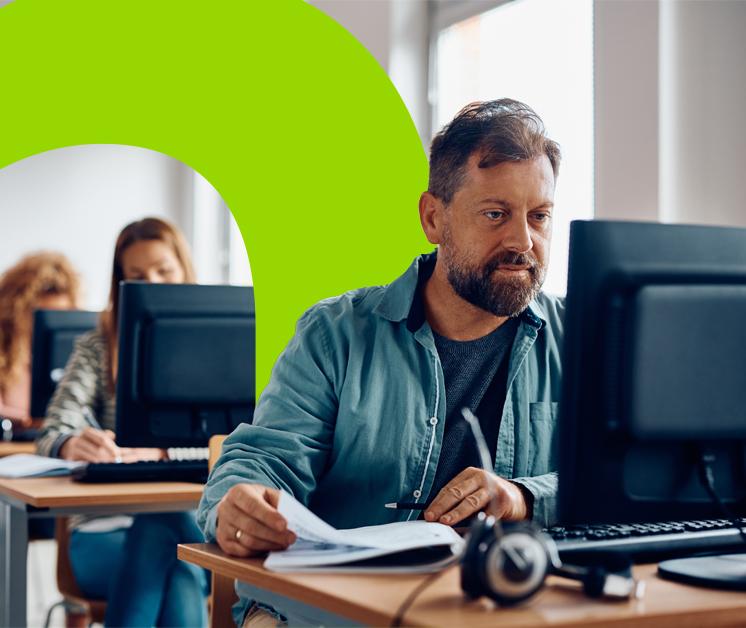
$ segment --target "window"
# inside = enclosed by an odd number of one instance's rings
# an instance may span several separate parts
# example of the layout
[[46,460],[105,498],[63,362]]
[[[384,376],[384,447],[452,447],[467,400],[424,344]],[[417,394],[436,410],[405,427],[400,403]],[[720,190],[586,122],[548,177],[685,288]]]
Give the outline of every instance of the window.
[[435,10],[433,51],[434,71],[431,75],[431,94],[433,102],[433,129],[438,130],[453,117],[462,106],[472,101],[511,97],[529,104],[542,117],[550,137],[561,144],[563,158],[556,189],[553,244],[549,271],[544,289],[552,294],[565,294],[566,288],[570,220],[593,217],[593,44],[592,0],[514,0],[464,19],[463,13],[454,20],[452,16],[457,5],[484,8],[485,2],[438,3]]
[[195,172],[193,176],[192,203],[192,218],[193,230],[192,245],[197,278],[200,283],[228,283],[236,285],[252,285],[253,281],[247,252],[240,232],[232,214],[219,194],[205,178]]

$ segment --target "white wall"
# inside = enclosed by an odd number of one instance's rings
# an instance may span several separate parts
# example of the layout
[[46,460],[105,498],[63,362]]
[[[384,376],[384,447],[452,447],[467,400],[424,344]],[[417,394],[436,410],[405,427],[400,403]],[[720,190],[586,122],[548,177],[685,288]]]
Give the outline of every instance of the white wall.
[[[66,254],[83,276],[86,292],[85,307],[97,310],[105,306],[110,278],[113,249],[117,235],[125,224],[148,215],[163,217],[173,222],[183,230],[194,250],[198,279],[202,282],[220,282],[230,278],[226,267],[228,235],[225,229],[205,229],[204,225],[211,222],[221,224],[226,223],[227,210],[213,188],[187,166],[163,154],[135,147],[112,145],[89,145],[64,148],[30,157],[0,170],[0,273],[27,252],[43,249],[57,250]],[[238,283],[251,283],[247,256],[243,248],[243,267],[232,272]],[[242,246],[240,239],[234,240],[234,246]]]
[[595,0],[596,195],[596,217],[604,218],[639,219],[746,227],[746,189],[743,184],[746,140],[746,37],[746,2],[739,0]]
[[42,249],[55,249],[66,254],[83,275],[86,288],[86,307],[99,310],[105,305],[110,278],[112,253],[117,234],[126,223],[146,215],[160,216],[172,221],[189,231],[189,208],[184,207],[191,179],[190,170],[182,164],[159,153],[128,147],[99,145],[65,148],[34,156],[0,170],[0,227],[3,245],[0,249],[0,268],[5,269],[26,252]]
[[388,70],[390,77],[408,109],[427,154],[433,134],[432,125],[432,105],[429,92],[429,67],[431,11],[427,0],[400,0],[393,5],[391,16],[390,64]]
[[595,217],[607,219],[654,220],[658,217],[658,11],[657,0],[594,0],[594,159]]
[[746,226],[746,187],[744,183],[746,163],[746,3],[742,0],[703,0],[685,2],[665,0],[661,4],[661,100],[660,123],[661,151],[661,218],[668,221],[739,226]]

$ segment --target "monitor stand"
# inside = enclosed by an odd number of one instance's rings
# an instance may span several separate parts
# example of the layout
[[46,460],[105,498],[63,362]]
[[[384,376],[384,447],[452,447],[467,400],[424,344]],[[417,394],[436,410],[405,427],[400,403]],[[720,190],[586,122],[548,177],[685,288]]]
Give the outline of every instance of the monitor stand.
[[728,555],[695,557],[671,560],[661,562],[658,567],[658,575],[663,578],[689,584],[721,589],[740,590],[746,590],[746,554],[726,554]]

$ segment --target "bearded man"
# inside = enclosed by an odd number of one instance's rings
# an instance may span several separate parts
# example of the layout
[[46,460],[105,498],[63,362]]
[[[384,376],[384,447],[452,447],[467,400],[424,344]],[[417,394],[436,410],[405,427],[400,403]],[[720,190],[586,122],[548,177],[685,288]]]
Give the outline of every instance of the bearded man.
[[[401,277],[387,286],[359,289],[317,304],[300,319],[295,336],[279,358],[257,406],[253,425],[242,425],[225,441],[223,452],[206,486],[198,517],[207,538],[237,557],[285,548],[295,540],[277,509],[279,490],[285,490],[335,527],[346,528],[418,518],[423,509],[393,510],[383,507],[390,502],[412,502],[425,507],[424,519],[455,525],[482,509],[505,520],[533,519],[545,527],[555,519],[557,482],[555,422],[561,375],[562,301],[540,293],[550,248],[554,191],[560,158],[559,145],[547,138],[541,120],[528,105],[506,99],[468,105],[435,137],[431,149],[429,188],[420,198],[419,211],[423,231],[438,251],[418,257]],[[471,408],[479,418],[494,464],[494,473],[482,469],[470,428],[460,415],[463,407]]]

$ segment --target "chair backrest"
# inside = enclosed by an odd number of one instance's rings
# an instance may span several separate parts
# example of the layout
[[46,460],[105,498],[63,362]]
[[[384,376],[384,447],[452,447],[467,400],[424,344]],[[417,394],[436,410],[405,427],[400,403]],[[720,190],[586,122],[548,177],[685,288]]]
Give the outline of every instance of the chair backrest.
[[[82,610],[87,617],[88,622],[104,623],[106,604],[105,600],[94,600],[86,598],[79,588],[74,576],[69,558],[69,548],[70,540],[69,521],[67,517],[57,517],[55,523],[55,538],[57,545],[57,554],[56,577],[58,590],[64,598],[67,618],[66,625],[70,622],[70,613],[76,614]],[[72,611],[69,604],[80,610]]]
[[57,585],[60,592],[63,596],[80,598],[84,597],[75,580],[69,558],[69,549],[70,535],[68,525],[69,521],[67,517],[57,517],[55,524],[55,538],[58,550],[56,573]]
[[224,440],[226,439],[226,435],[215,435],[210,438],[208,445],[208,468],[211,470],[222,452],[222,445]]
[[[238,599],[235,592],[235,582],[231,577],[217,575],[213,571],[210,604],[210,628],[219,628],[234,625],[231,613],[231,608]],[[216,435],[211,437],[208,444],[209,450],[208,465],[211,470],[222,452],[222,445],[227,435]]]

